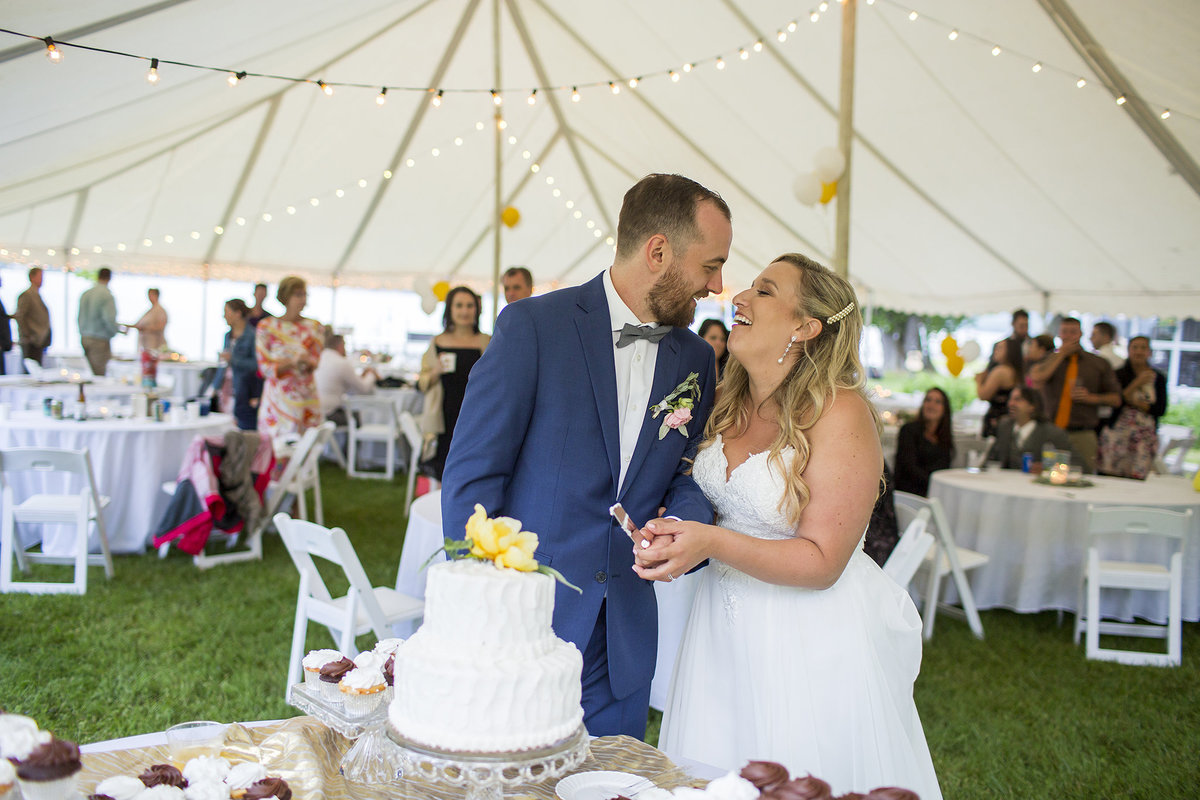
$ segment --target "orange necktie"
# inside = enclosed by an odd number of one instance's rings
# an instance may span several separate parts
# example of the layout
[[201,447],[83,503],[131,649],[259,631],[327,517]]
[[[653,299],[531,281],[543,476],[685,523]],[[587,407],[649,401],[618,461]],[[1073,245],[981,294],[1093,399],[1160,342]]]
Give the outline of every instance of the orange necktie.
[[1071,415],[1072,405],[1072,390],[1076,382],[1078,371],[1078,355],[1071,355],[1067,368],[1055,420],[1055,425],[1066,430]]

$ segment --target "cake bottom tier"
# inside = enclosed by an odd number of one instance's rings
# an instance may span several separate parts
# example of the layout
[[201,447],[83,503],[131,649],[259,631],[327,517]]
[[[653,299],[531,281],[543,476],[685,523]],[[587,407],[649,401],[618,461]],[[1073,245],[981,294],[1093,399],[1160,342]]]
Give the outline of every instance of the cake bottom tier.
[[406,738],[433,748],[458,751],[503,752],[545,747],[571,735],[582,722],[581,693],[582,656],[575,646],[557,639],[536,657],[511,657],[486,651],[452,652],[424,638],[419,630],[397,653],[394,668],[395,696],[389,708],[389,720],[397,732]]

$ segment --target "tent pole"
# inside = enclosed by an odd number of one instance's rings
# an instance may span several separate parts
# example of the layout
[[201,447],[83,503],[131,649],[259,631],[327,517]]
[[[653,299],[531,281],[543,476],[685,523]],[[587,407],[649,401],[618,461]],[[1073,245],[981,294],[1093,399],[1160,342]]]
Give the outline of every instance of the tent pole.
[[853,121],[856,17],[857,0],[844,0],[842,10],[841,72],[838,117],[838,148],[845,158],[845,168],[837,183],[836,227],[834,257],[834,270],[844,278],[848,278],[848,252],[849,244],[852,141],[854,136]]
[[201,360],[203,360],[207,352],[207,323],[208,297],[210,274],[210,266],[205,263],[204,268],[202,286],[202,292],[200,328]]
[[[494,106],[494,187],[493,244],[492,320],[493,330],[499,311],[500,268],[501,252],[502,178],[502,148],[501,127],[502,117],[501,106]],[[493,0],[493,29],[494,85],[498,89],[503,86],[501,75],[500,12],[500,0]]]

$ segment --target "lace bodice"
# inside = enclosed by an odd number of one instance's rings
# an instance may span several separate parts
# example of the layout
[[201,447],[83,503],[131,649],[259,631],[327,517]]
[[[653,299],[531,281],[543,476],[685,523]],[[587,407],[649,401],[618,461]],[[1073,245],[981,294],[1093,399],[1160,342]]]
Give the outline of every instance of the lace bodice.
[[[726,479],[727,464],[722,437],[718,435],[715,442],[697,455],[692,474],[698,485],[712,503],[717,514],[716,524],[757,538],[770,539],[793,538],[796,532],[778,506],[785,489],[785,481],[767,452],[753,454]],[[789,447],[782,454],[785,464],[790,465],[795,451]]]

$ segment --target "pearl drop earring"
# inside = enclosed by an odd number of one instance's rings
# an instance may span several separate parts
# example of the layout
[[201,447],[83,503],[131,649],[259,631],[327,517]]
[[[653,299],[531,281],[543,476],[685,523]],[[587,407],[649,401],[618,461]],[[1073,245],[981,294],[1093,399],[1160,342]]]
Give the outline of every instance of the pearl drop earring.
[[792,336],[783,354],[777,361],[778,364],[783,364],[790,350],[797,340],[795,336]]

